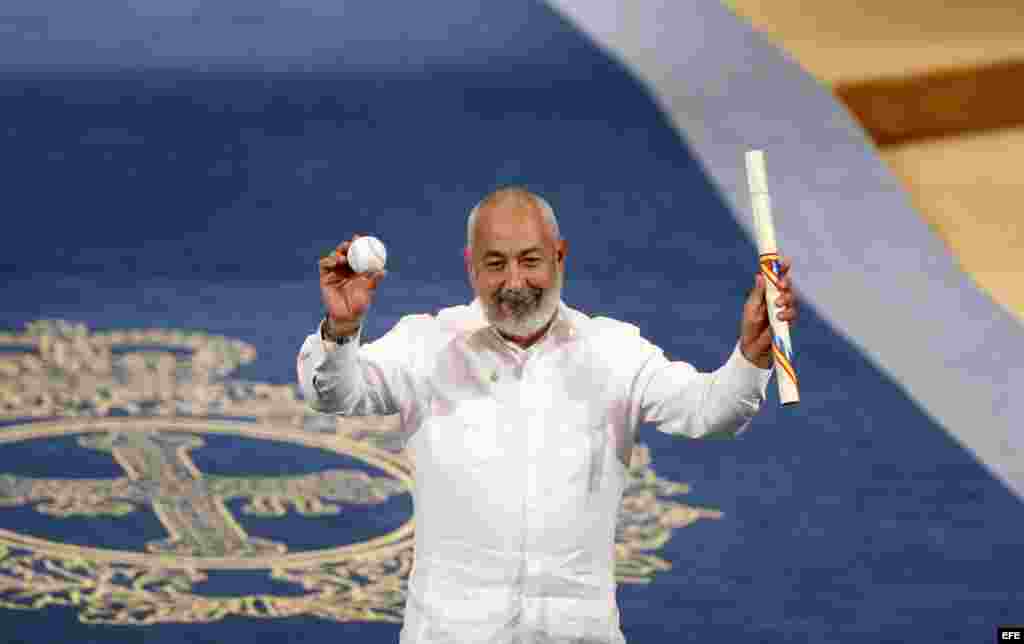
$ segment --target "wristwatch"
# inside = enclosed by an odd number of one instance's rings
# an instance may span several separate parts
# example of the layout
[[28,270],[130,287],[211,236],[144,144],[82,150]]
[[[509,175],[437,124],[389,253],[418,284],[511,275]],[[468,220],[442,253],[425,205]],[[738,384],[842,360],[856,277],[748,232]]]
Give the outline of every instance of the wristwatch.
[[344,345],[355,339],[362,325],[356,327],[350,334],[337,336],[329,333],[328,328],[328,319],[325,317],[320,326],[321,332],[321,339],[339,345]]

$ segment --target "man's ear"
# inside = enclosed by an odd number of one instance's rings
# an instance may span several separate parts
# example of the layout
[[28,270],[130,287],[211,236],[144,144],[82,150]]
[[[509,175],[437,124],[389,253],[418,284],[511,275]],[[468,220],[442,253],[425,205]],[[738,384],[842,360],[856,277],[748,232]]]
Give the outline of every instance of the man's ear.
[[557,249],[556,256],[558,261],[562,262],[568,254],[568,244],[567,240],[563,239],[559,242]]

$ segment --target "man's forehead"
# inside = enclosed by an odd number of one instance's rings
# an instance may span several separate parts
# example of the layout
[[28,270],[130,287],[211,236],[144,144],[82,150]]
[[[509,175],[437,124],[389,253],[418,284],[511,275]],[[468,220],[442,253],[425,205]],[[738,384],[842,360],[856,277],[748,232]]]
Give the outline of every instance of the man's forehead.
[[484,256],[504,256],[509,255],[513,256],[520,255],[525,255],[533,253],[540,254],[543,252],[543,247],[539,244],[530,244],[523,247],[525,244],[493,244],[491,245],[481,246],[481,251]]
[[481,211],[476,228],[477,242],[491,242],[502,243],[527,241],[527,243],[540,243],[544,238],[546,229],[542,215],[539,211],[522,207],[498,207]]
[[544,232],[543,226],[501,226],[491,227],[487,226],[479,228],[475,240],[475,245],[483,253],[497,253],[507,255],[516,255],[525,253],[531,250],[542,251],[548,240]]

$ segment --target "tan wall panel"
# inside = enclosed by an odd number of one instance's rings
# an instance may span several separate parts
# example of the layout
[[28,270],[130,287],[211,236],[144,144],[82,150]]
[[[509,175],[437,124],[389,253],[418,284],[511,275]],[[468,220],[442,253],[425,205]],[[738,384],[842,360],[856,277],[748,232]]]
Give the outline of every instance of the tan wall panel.
[[726,4],[790,53],[816,78],[829,83],[914,74],[942,67],[960,67],[1024,57],[1024,6],[1020,0],[991,0],[939,2],[919,0],[836,0],[828,2],[808,2],[804,0],[728,0]]
[[1024,155],[1024,127],[967,136],[955,137],[884,149],[881,154],[897,176],[901,177],[919,211],[955,254],[964,270],[998,302],[1024,320],[1024,171],[1020,168]]

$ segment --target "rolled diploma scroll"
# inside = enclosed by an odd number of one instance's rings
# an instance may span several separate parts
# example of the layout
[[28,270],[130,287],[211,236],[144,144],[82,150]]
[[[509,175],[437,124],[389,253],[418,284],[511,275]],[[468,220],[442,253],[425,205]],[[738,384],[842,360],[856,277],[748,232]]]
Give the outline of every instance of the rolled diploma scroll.
[[760,270],[766,281],[766,301],[773,334],[773,353],[780,399],[782,405],[799,403],[798,379],[793,364],[793,352],[788,322],[776,318],[780,309],[774,302],[779,297],[778,284],[780,277],[779,257],[767,183],[764,155],[762,150],[749,150],[746,155],[746,164],[759,257]]

